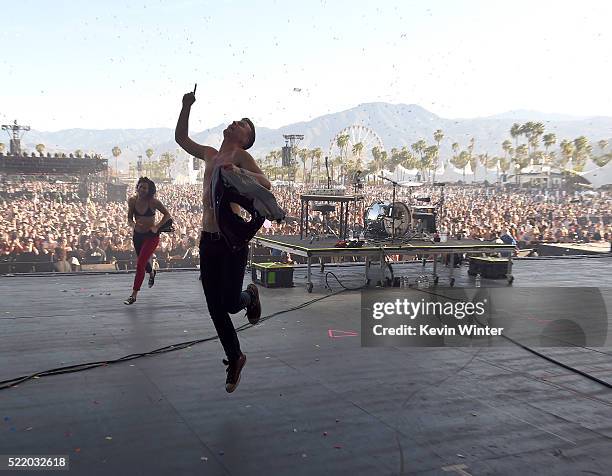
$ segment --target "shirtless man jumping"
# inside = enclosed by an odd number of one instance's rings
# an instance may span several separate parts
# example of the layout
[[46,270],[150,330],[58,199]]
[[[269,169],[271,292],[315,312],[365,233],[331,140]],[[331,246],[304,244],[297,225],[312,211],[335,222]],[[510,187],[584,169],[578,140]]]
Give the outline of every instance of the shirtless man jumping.
[[[260,320],[261,311],[258,290],[254,284],[249,284],[246,290],[242,292],[242,286],[248,253],[248,245],[235,252],[231,250],[221,235],[218,225],[214,218],[210,189],[213,170],[219,165],[234,172],[250,175],[260,184],[270,190],[271,184],[247,151],[255,142],[255,128],[251,121],[246,118],[231,123],[223,132],[223,141],[218,151],[213,147],[197,144],[188,137],[188,124],[191,107],[195,101],[195,91],[183,95],[182,106],[175,132],[175,141],[189,154],[205,161],[205,173],[203,189],[203,206],[202,229],[200,244],[200,266],[201,280],[209,311],[227,358],[224,362],[227,367],[226,391],[230,393],[234,391],[240,381],[240,373],[246,362],[246,356],[241,352],[239,340],[229,314],[234,314],[245,308],[250,323],[255,324]],[[239,210],[238,205],[232,204],[233,209],[237,214]]]

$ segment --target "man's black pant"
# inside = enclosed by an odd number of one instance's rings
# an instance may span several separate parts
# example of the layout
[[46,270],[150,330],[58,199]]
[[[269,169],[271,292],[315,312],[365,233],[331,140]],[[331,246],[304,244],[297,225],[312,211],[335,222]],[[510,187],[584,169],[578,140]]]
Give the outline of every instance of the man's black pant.
[[200,253],[200,266],[201,280],[210,314],[228,360],[232,361],[238,359],[241,354],[240,346],[237,335],[229,314],[234,314],[245,308],[250,304],[251,298],[249,293],[242,291],[243,280],[248,254],[248,245],[237,251],[232,251],[222,237],[218,234],[203,232],[201,238],[199,247]]

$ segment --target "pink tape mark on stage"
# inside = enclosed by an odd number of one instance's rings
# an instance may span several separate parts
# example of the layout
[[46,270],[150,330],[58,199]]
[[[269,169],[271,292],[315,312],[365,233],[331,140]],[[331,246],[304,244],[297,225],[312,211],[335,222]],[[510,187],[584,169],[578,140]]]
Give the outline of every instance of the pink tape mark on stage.
[[328,331],[328,335],[331,339],[332,338],[353,337],[358,336],[358,333],[354,331],[346,331],[329,329]]

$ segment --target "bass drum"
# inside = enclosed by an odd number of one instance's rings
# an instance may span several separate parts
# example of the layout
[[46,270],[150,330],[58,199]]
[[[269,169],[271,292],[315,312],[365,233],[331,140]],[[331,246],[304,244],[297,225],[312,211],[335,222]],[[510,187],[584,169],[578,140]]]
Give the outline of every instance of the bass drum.
[[367,208],[364,214],[364,222],[365,230],[370,236],[383,237],[387,235],[384,224],[384,218],[389,213],[390,203],[386,202],[373,203],[369,208]]
[[406,234],[410,230],[412,222],[412,216],[410,210],[407,205],[401,202],[395,202],[390,207],[384,219],[384,225],[386,233],[390,236],[400,237]]

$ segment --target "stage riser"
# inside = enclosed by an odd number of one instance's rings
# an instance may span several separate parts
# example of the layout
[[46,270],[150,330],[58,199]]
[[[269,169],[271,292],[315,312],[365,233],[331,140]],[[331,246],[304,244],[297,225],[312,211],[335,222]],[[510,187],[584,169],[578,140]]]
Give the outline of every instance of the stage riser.
[[482,278],[489,279],[505,279],[510,273],[510,259],[499,259],[477,258],[475,257],[470,259],[470,263],[468,273],[469,275],[474,276],[480,274]]

